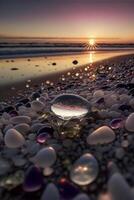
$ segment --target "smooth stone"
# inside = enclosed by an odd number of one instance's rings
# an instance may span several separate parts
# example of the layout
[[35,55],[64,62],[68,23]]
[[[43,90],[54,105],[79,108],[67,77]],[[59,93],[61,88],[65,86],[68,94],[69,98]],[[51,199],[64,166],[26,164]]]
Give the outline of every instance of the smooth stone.
[[5,159],[0,158],[0,175],[5,175],[6,174],[10,171],[11,167],[11,166],[8,161],[4,160]]
[[110,128],[107,126],[103,126],[97,129],[93,132],[87,137],[87,143],[91,145],[103,144],[107,144],[114,141],[116,136],[115,135],[114,131]]
[[35,164],[39,166],[40,167],[45,168],[50,167],[55,163],[56,159],[56,154],[55,150],[51,147],[46,147],[42,149],[36,154],[36,155],[34,160]]
[[26,164],[27,160],[21,157],[17,156],[12,159],[15,166],[20,167],[24,166]]
[[129,105],[134,109],[134,98],[133,98],[129,101]]
[[29,125],[25,123],[20,123],[22,124],[16,124],[18,125],[14,126],[14,130],[15,129],[20,132],[20,133],[25,134],[29,133],[30,129],[30,126]]
[[132,132],[134,132],[134,113],[131,113],[126,120],[125,125],[126,130]]
[[43,110],[45,106],[43,102],[36,100],[31,102],[31,107],[34,111],[39,112]]
[[41,197],[41,200],[60,200],[60,196],[59,192],[57,188],[53,183],[49,183],[45,189]]
[[14,129],[9,129],[6,133],[4,139],[6,146],[10,148],[18,148],[23,146],[25,142],[25,140],[22,134],[16,130]]
[[31,107],[34,111],[39,112],[43,110],[45,106],[44,103],[43,103],[40,101],[36,100],[31,102]]
[[130,187],[129,186],[123,176],[119,173],[115,173],[110,179],[108,183],[108,190],[111,196],[112,200],[133,200],[133,199]]
[[106,106],[109,107],[110,107],[118,102],[117,99],[117,95],[116,94],[112,94],[110,95],[106,95],[104,99],[105,101]]
[[31,130],[32,132],[36,132],[43,127],[44,127],[44,124],[37,122],[39,123],[33,123],[31,127]]
[[10,120],[10,123],[15,124],[19,124],[23,123],[30,124],[31,122],[31,118],[27,116],[18,116],[10,118],[9,122]]
[[13,126],[12,124],[8,124],[8,126],[7,124],[3,130],[4,133],[6,133],[6,131],[14,127]]
[[54,172],[53,168],[49,168],[51,167],[47,168],[44,168],[43,173],[44,176],[49,176]]
[[122,159],[124,157],[125,153],[124,149],[120,147],[118,147],[115,152],[115,155],[117,159]]
[[24,180],[23,187],[24,191],[29,192],[33,192],[37,191],[42,187],[43,183],[43,176],[40,170],[40,169],[35,166],[31,166],[26,172],[26,174]]
[[133,83],[134,85],[134,78],[132,78],[131,83]]
[[90,199],[87,195],[83,193],[84,194],[80,194],[76,196],[73,200],[90,200]]
[[93,93],[93,97],[97,98],[100,97],[104,97],[104,91],[102,90],[97,90]]
[[109,111],[109,117],[113,118],[117,118],[121,116],[121,113],[114,111]]
[[36,141],[34,141],[28,140],[30,141],[26,141],[26,147],[27,151],[30,155],[34,155],[38,152],[39,152],[41,147],[40,146],[37,142],[36,144]]
[[73,165],[70,173],[70,177],[73,182],[79,185],[87,185],[91,183],[97,178],[99,170],[98,163],[94,156],[91,154],[89,153],[85,153],[87,154],[82,155],[79,159],[75,161],[74,165]]

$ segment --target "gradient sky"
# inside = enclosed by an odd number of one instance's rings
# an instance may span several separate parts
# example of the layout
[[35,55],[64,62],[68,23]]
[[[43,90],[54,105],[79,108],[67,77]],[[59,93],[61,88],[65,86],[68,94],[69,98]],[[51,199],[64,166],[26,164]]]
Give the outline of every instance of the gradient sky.
[[0,36],[10,36],[33,37],[84,37],[107,38],[120,38],[123,40],[127,40],[134,41],[134,0],[0,0]]

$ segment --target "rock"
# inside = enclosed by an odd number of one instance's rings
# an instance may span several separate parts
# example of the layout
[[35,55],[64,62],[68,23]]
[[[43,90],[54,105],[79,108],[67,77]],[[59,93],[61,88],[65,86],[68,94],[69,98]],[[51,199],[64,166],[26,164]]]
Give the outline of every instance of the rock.
[[32,101],[31,104],[32,111],[33,110],[37,112],[39,112],[43,110],[45,106],[43,102],[35,100],[36,101]]
[[100,97],[104,97],[104,91],[102,90],[97,90],[93,93],[93,97],[97,98]]
[[56,186],[52,183],[51,183],[49,184],[48,184],[41,197],[41,200],[60,200],[60,197],[59,192]]
[[126,130],[132,132],[134,132],[134,113],[131,113],[126,120],[125,125]]
[[40,169],[35,166],[31,166],[26,172],[24,180],[23,187],[24,191],[29,192],[33,192],[37,191],[42,187],[43,183],[43,176],[40,170]]
[[76,160],[70,172],[70,177],[73,182],[78,185],[87,185],[91,183],[97,178],[99,171],[98,163],[96,159],[92,154],[87,153],[83,155],[77,160]]
[[50,167],[53,165],[56,160],[56,154],[55,150],[51,147],[46,147],[42,149],[36,154],[35,159],[35,161],[34,161],[37,166],[38,164],[38,166],[43,168]]
[[25,123],[20,123],[22,124],[16,124],[18,125],[14,126],[14,130],[15,129],[21,133],[23,134],[27,134],[30,130],[30,126],[29,125]]
[[133,200],[133,199],[130,187],[129,186],[123,177],[120,173],[115,173],[110,179],[108,183],[108,190],[112,198],[112,200]]
[[129,101],[129,105],[134,109],[134,98],[133,98]]
[[19,124],[23,123],[30,124],[31,122],[31,118],[27,116],[15,116],[17,117],[12,117],[9,121],[10,123],[15,124]]
[[90,200],[88,196],[87,195],[83,193],[84,194],[80,194],[76,196],[73,200]]
[[107,126],[103,126],[99,128],[90,134],[87,138],[87,143],[91,145],[104,144],[110,143],[111,142],[115,140],[115,134],[113,130]]
[[8,173],[10,171],[11,167],[8,161],[4,160],[5,159],[0,158],[0,175],[4,175]]
[[18,130],[13,129],[9,129],[6,133],[4,138],[5,144],[7,147],[12,148],[17,148],[22,147],[25,142],[25,140],[22,134],[17,131]]

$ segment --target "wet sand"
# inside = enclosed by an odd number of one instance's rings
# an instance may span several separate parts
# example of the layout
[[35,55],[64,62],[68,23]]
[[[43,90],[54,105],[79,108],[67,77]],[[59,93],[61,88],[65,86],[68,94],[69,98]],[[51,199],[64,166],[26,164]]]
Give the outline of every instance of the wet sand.
[[[9,100],[17,98],[15,97],[17,96],[24,92],[25,94],[29,93],[29,91],[37,90],[40,86],[52,87],[57,83],[63,83],[67,81],[71,81],[71,77],[75,78],[74,77],[82,79],[82,74],[92,73],[93,74],[100,65],[104,65],[108,63],[111,65],[111,63],[115,63],[118,67],[118,63],[122,62],[124,59],[128,59],[132,57],[133,55],[134,54],[127,55],[123,55],[112,57],[110,57],[113,55],[111,54],[107,56],[111,58],[105,59],[103,59],[104,54],[102,56],[95,59],[95,57],[92,57],[92,60],[90,56],[88,56],[88,58],[90,62],[87,64],[81,64],[82,61],[76,65],[71,65],[71,69],[65,69],[65,66],[61,71],[61,68],[58,72],[56,69],[55,73],[53,70],[51,73],[47,73],[42,75],[41,74],[34,77],[33,75],[28,79],[24,77],[26,79],[17,82],[11,83],[6,82],[6,84],[0,84],[0,91],[1,95],[0,99],[1,101],[11,99]],[[51,62],[51,66],[48,67],[58,67],[52,64],[55,63],[58,61],[54,62],[55,60],[55,56],[52,61],[50,57],[49,60],[49,64]],[[75,60],[79,61],[79,57],[75,56],[73,57],[69,57],[70,61],[69,63],[70,63]],[[38,63],[38,59],[37,61],[35,57],[36,64]],[[96,61],[100,59],[102,59],[103,60],[98,61]],[[34,68],[38,68],[39,65],[34,66],[38,66]],[[32,58],[31,57],[30,62]]]

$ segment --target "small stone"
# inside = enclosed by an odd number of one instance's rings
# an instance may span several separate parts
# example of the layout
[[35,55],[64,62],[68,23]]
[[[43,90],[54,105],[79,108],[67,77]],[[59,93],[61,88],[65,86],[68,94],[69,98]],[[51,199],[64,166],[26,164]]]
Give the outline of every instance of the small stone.
[[21,133],[23,134],[27,134],[30,130],[30,126],[29,125],[25,123],[20,123],[22,124],[16,124],[18,125],[14,126],[14,130],[15,129]]
[[103,126],[99,128],[90,134],[87,138],[87,143],[91,145],[104,144],[110,143],[111,142],[115,140],[115,134],[113,130],[107,126]]
[[41,200],[60,200],[60,197],[59,192],[56,186],[52,183],[48,184],[43,193],[41,197]]
[[45,168],[50,167],[55,163],[56,159],[56,154],[55,150],[51,147],[46,147],[42,149],[36,154],[35,159],[35,161],[34,161],[36,165],[38,165],[40,167]]
[[0,175],[4,175],[8,173],[10,171],[11,167],[8,161],[4,160],[5,159],[0,158]]
[[47,168],[44,168],[43,173],[44,176],[50,176],[53,172],[54,171],[53,168],[49,168],[51,167]]
[[129,105],[134,109],[134,98],[133,98],[129,101]]
[[18,148],[23,146],[25,142],[25,140],[22,134],[16,130],[14,129],[9,129],[6,133],[4,139],[6,146],[10,148]]
[[97,98],[100,97],[104,97],[104,91],[102,90],[97,90],[93,93],[93,97]]
[[130,187],[129,186],[123,177],[120,173],[115,173],[110,179],[108,183],[108,190],[111,196],[112,200],[133,200],[133,199]]
[[94,156],[88,153],[87,153],[83,155],[77,160],[76,161],[73,166],[70,173],[70,177],[73,182],[79,185],[87,185],[93,182],[97,177],[99,170],[98,163]]
[[129,132],[134,132],[134,113],[131,113],[126,120],[125,125],[126,130],[131,131]]
[[15,124],[19,124],[23,123],[30,124],[31,122],[31,118],[27,116],[18,116],[10,118],[10,123]]
[[122,148],[117,148],[115,154],[116,158],[118,159],[122,159],[124,157],[125,153],[124,149]]
[[29,192],[34,192],[38,190],[42,187],[43,181],[43,176],[39,168],[35,167],[36,166],[32,166],[27,170],[24,181],[23,186],[24,191]]
[[73,200],[90,200],[90,199],[87,195],[83,193],[84,194],[80,194],[76,196]]
[[40,101],[36,100],[31,102],[31,107],[34,111],[39,112],[43,110],[45,106],[44,103],[43,103]]

